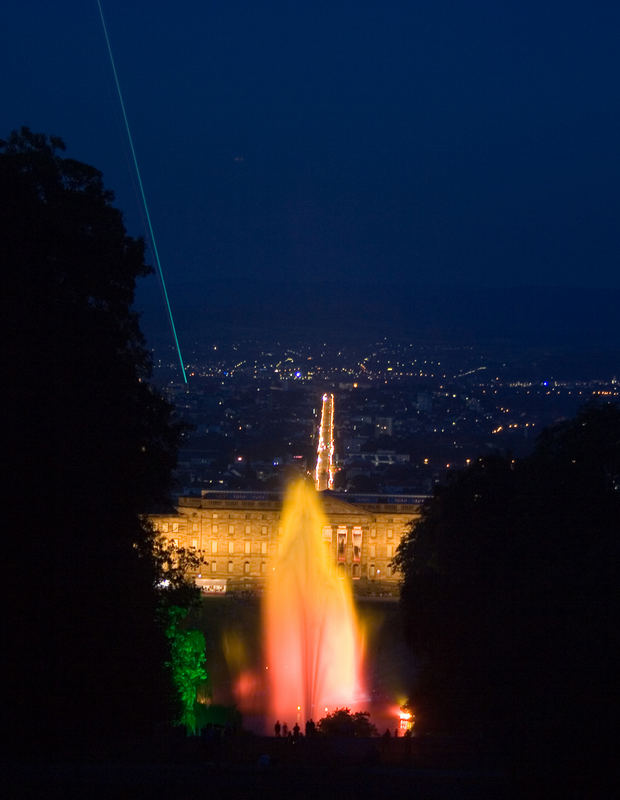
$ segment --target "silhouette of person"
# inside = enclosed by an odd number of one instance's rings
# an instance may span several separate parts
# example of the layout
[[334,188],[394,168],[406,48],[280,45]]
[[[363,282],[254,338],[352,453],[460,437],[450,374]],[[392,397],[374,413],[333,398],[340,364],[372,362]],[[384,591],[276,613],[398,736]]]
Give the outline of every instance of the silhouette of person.
[[274,727],[275,737],[280,737],[281,730],[281,726],[279,720],[276,720]]
[[282,736],[286,738],[288,734],[288,727],[286,722],[284,722],[282,726]]
[[300,732],[300,728],[297,722],[296,722],[293,728],[293,739],[297,741],[299,737]]

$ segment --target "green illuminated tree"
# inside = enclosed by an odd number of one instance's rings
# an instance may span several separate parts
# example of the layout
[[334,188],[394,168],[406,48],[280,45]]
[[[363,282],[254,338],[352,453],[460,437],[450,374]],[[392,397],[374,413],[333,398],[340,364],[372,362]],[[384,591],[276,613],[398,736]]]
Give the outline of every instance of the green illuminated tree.
[[187,621],[191,611],[199,605],[200,593],[194,583],[189,581],[187,575],[198,570],[202,560],[195,551],[176,547],[162,537],[157,537],[154,542],[153,553],[162,579],[158,590],[159,598],[158,618],[168,641],[168,654],[166,665],[172,682],[174,706],[174,723],[185,726],[188,733],[194,734],[198,732],[197,688],[207,679],[205,650],[206,644],[204,636],[200,631],[187,627]]
[[186,727],[187,731],[195,734],[197,730],[197,716],[196,712],[197,690],[201,683],[207,679],[205,650],[206,644],[204,635],[200,631],[193,629],[184,629],[181,624],[187,615],[187,609],[176,606],[169,606],[166,611],[167,620],[166,635],[170,643],[170,658],[167,663],[179,698],[180,712],[178,722]]

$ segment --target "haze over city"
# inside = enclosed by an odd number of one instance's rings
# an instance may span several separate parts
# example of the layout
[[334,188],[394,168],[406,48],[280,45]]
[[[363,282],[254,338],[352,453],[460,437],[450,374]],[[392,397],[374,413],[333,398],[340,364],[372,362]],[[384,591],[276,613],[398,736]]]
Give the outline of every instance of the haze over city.
[[[323,326],[350,335],[371,327],[382,335],[406,331],[428,338],[514,338],[618,345],[619,245],[617,236],[620,120],[615,33],[620,11],[612,2],[593,2],[586,11],[578,2],[515,3],[351,2],[259,5],[249,2],[128,3],[109,0],[103,6],[176,320],[183,342],[216,328],[245,324],[307,330]],[[64,137],[71,155],[101,168],[132,233],[146,235],[146,227],[96,4],[73,1],[62,5],[12,5],[5,12],[0,56],[7,78],[0,117],[4,132],[21,124]],[[149,333],[165,332],[167,321],[156,277],[141,282],[137,301]]]

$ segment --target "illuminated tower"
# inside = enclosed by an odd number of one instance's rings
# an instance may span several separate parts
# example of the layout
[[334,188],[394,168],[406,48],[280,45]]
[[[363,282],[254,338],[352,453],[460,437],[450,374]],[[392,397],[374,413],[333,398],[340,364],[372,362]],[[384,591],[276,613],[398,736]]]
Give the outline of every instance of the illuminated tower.
[[322,409],[315,475],[315,484],[317,491],[329,490],[333,489],[334,469],[333,459],[334,455],[334,398],[333,394],[324,393],[322,400]]

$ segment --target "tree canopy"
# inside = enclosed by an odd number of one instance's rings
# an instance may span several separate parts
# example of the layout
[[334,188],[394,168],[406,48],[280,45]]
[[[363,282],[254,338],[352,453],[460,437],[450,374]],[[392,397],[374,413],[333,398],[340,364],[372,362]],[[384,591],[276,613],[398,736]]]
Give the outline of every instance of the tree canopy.
[[369,737],[377,735],[377,729],[370,721],[369,716],[369,712],[356,712],[352,713],[349,708],[336,708],[336,710],[320,719],[317,727],[319,734],[327,736],[353,737],[362,738]]
[[601,754],[599,733],[610,713],[612,636],[617,624],[614,599],[618,580],[618,542],[620,530],[620,408],[611,403],[584,407],[575,418],[544,430],[531,456],[517,462],[508,455],[486,456],[439,488],[423,507],[421,519],[401,542],[394,563],[403,571],[402,602],[407,635],[421,664],[411,692],[419,727],[428,729],[470,731],[508,738],[521,754],[545,758],[553,746],[565,755],[579,749],[579,763],[594,751]]
[[165,662],[165,636],[155,625],[158,566],[152,555],[153,533],[141,515],[167,500],[179,433],[171,406],[149,385],[150,359],[132,306],[136,280],[148,274],[143,241],[128,236],[120,213],[96,168],[65,157],[62,140],[22,129],[0,142],[0,259],[6,287],[4,322],[11,347],[8,367],[9,409],[10,506],[14,526],[5,532],[11,557],[8,573],[11,675],[5,687],[15,703],[8,718],[15,728],[53,737],[114,729],[129,732],[164,717],[165,682],[157,665]]

